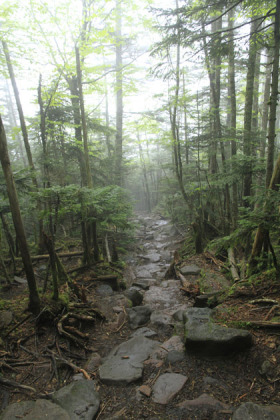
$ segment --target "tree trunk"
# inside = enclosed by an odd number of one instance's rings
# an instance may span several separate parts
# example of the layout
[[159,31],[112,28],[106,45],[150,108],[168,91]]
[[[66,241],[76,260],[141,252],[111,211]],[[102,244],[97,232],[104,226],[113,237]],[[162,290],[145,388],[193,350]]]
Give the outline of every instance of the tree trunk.
[[276,134],[276,113],[278,96],[279,62],[280,35],[279,33],[280,23],[280,0],[277,0],[275,19],[274,26],[274,53],[272,75],[271,91],[270,100],[270,105],[268,133],[267,163],[266,174],[266,187],[268,188],[270,183],[273,171],[274,159],[275,138]]
[[29,308],[32,313],[37,314],[40,312],[40,299],[38,293],[32,264],[29,251],[19,205],[18,198],[8,153],[7,141],[3,124],[0,115],[0,159],[6,182],[11,211],[14,225],[16,232],[21,254],[22,259],[27,279],[29,291]]
[[[229,36],[228,41],[229,54],[228,61],[228,93],[230,104],[230,112],[229,125],[231,141],[231,157],[233,161],[237,153],[236,136],[236,99],[235,76],[235,63],[234,40],[234,35],[232,30],[233,26],[234,12],[232,8],[228,15]],[[234,231],[237,227],[238,211],[238,191],[237,182],[234,180],[232,183],[232,227]],[[231,169],[234,175],[235,170],[234,165],[232,162]]]
[[[7,44],[5,41],[2,41],[2,44],[9,73],[13,89],[17,107],[19,116],[22,134],[28,162],[32,172],[32,182],[34,186],[35,190],[38,190],[38,182],[35,173],[35,167],[33,161],[31,150],[29,142],[28,135],[22,106],[17,85],[13,68]],[[40,218],[38,222],[39,226],[39,240],[38,251],[41,252],[44,250],[43,243],[43,222]],[[37,202],[37,209],[39,213],[41,210],[41,204],[39,200]]]
[[246,91],[245,99],[244,122],[243,148],[243,152],[245,157],[245,168],[243,196],[244,196],[244,205],[248,207],[249,206],[248,199],[251,195],[252,177],[252,150],[251,137],[252,119],[253,105],[254,89],[255,69],[257,49],[256,40],[256,32],[259,22],[259,21],[254,18],[251,23],[250,38],[249,54],[247,68]]
[[123,76],[122,65],[123,67],[122,58],[122,0],[116,0],[116,130],[115,153],[115,181],[117,185],[122,186],[122,162],[123,122]]

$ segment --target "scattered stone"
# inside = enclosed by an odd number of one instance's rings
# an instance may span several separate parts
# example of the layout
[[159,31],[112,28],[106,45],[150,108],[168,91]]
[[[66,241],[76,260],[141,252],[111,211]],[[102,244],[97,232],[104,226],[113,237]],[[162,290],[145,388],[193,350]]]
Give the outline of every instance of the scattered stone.
[[183,387],[187,380],[187,377],[183,375],[174,373],[165,373],[158,378],[153,387],[153,396],[152,398],[154,402],[165,405],[169,403],[174,397]]
[[101,296],[109,296],[113,295],[114,292],[113,291],[112,287],[106,284],[101,284],[103,285],[98,286],[96,290],[96,293],[100,295]]
[[[198,408],[200,409],[205,408],[209,408],[213,410],[229,410],[229,406],[217,400],[210,395],[206,394],[201,394],[198,398],[191,400],[186,400],[177,405],[182,409],[189,409]],[[248,419],[249,420],[249,418],[245,417],[244,416],[242,420]]]
[[[98,393],[96,392],[95,385],[94,381],[84,379],[84,380],[75,381],[55,392],[52,397],[53,401],[64,409],[68,413],[71,420],[92,420],[96,414],[99,408],[100,403],[100,399]],[[32,418],[35,419],[36,417]]]
[[279,420],[280,416],[269,409],[270,406],[266,407],[255,404],[251,402],[247,402],[245,403],[244,403],[235,411],[233,415],[232,420],[252,420]]
[[268,376],[272,373],[273,369],[273,367],[270,361],[269,360],[265,360],[261,365],[260,370],[259,368],[259,373],[263,376]]
[[165,288],[169,287],[176,288],[180,288],[181,285],[179,280],[175,280],[169,279],[171,280],[165,280],[161,282],[161,287]]
[[188,265],[180,268],[180,272],[184,275],[186,276],[191,275],[200,275],[202,269],[195,265]]
[[127,310],[128,314],[130,328],[135,329],[146,324],[150,320],[150,316],[152,311],[149,305],[146,305],[142,306],[136,306],[132,308]]
[[0,416],[1,420],[16,420],[20,419],[27,420],[45,419],[52,420],[72,420],[67,411],[62,408],[58,405],[51,402],[43,399],[39,399],[35,401],[25,401],[9,405]]
[[131,337],[136,337],[141,335],[147,337],[147,338],[151,338],[157,336],[157,332],[147,327],[142,327],[138,329],[131,334]]
[[147,385],[143,385],[139,387],[138,390],[139,392],[147,397],[150,397],[152,391],[150,387]]
[[133,303],[131,304],[135,307],[136,306],[142,305],[141,304],[143,300],[143,296],[135,287],[131,287],[125,291],[125,296]]
[[13,317],[13,313],[10,311],[6,310],[4,311],[0,311],[0,329],[3,329],[7,327],[12,323]]
[[96,352],[95,352],[91,354],[87,361],[85,365],[85,370],[91,372],[95,371],[97,367],[101,365],[102,360],[101,356]]

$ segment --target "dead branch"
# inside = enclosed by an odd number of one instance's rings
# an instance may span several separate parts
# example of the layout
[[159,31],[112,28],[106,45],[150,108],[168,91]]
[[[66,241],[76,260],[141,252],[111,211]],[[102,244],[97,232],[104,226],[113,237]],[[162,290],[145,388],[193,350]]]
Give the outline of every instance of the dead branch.
[[1,376],[0,377],[0,383],[4,385],[13,387],[14,388],[18,388],[33,392],[35,393],[36,391],[35,389],[29,386],[25,385],[23,385],[15,381],[6,379]]
[[49,350],[46,351],[50,354],[50,357],[54,357],[56,361],[60,362],[67,365],[73,369],[75,373],[80,372],[78,373],[83,373],[84,377],[89,380],[91,379],[90,375],[82,368],[81,368],[68,360],[62,357],[56,355],[56,354]]

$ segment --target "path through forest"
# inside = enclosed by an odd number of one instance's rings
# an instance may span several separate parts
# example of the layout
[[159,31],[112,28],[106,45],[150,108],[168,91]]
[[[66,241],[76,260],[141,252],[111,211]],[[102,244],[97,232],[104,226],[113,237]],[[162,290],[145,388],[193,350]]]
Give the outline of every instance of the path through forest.
[[[259,353],[254,350],[253,337],[247,330],[226,327],[215,323],[213,310],[207,307],[207,301],[199,295],[199,288],[208,293],[207,298],[230,285],[217,267],[210,264],[200,256],[193,257],[183,263],[178,262],[175,270],[172,264],[175,251],[181,239],[172,225],[162,218],[148,215],[139,215],[136,221],[139,226],[135,243],[127,259],[127,267],[125,272],[126,290],[116,290],[113,284],[100,283],[95,285],[91,296],[100,311],[106,315],[106,319],[87,329],[90,335],[86,351],[75,363],[82,368],[79,374],[68,376],[64,384],[56,384],[57,391],[44,389],[45,395],[41,392],[36,401],[26,401],[10,405],[2,415],[0,420],[10,420],[18,417],[31,420],[44,418],[55,419],[88,419],[97,418],[101,420],[146,419],[182,419],[197,420],[213,419],[218,420],[254,418],[277,419],[278,415],[252,403],[241,404],[246,401],[263,401],[264,396],[257,392],[256,383],[262,380],[256,369],[260,364]],[[262,384],[262,392],[274,395],[267,385]],[[78,352],[72,346],[67,349],[73,355]],[[279,409],[275,404],[273,411]],[[189,289],[187,294],[186,283]]]

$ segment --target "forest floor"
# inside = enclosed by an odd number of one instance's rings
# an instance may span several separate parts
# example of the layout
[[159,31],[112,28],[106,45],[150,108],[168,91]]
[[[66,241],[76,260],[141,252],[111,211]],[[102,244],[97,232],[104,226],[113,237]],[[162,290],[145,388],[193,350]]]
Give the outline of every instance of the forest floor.
[[[219,307],[216,317],[218,322],[223,325],[249,329],[254,339],[254,344],[249,351],[232,355],[228,358],[205,359],[186,353],[184,360],[173,365],[164,361],[157,364],[146,364],[142,381],[124,386],[107,386],[100,381],[98,373],[98,361],[93,367],[89,367],[88,360],[91,355],[97,353],[96,358],[106,356],[117,345],[129,339],[132,332],[126,317],[116,313],[115,306],[122,304],[122,292],[116,294],[116,300],[112,301],[110,297],[97,294],[95,281],[96,267],[79,274],[76,278],[77,284],[83,285],[86,302],[83,309],[87,309],[92,318],[91,322],[73,321],[69,326],[82,332],[77,344],[58,333],[58,322],[66,313],[62,306],[53,305],[39,320],[23,310],[27,307],[26,285],[14,285],[9,289],[2,287],[0,294],[2,313],[12,313],[12,321],[2,325],[0,347],[0,409],[3,410],[9,403],[46,397],[72,380],[73,376],[78,373],[87,375],[96,381],[96,387],[101,399],[100,409],[97,418],[101,419],[210,419],[223,420],[230,419],[232,410],[243,402],[250,401],[260,404],[280,404],[280,323],[277,318],[280,313],[280,286],[272,276],[261,276],[253,283],[240,283]],[[138,389],[141,384],[151,384],[163,372],[181,373],[188,378],[186,384],[177,396],[167,406],[154,403],[150,397],[139,397]],[[193,407],[190,413],[181,418],[177,408],[179,403],[186,400],[194,400],[205,393],[225,404],[226,410],[212,410]],[[209,253],[184,258],[184,264],[196,264],[205,272],[221,275],[221,267],[218,260],[209,258]],[[135,278],[132,270],[138,255],[144,252],[140,242],[135,242],[124,274],[129,286]],[[156,339],[162,343],[171,336],[163,329],[158,329]],[[174,252],[180,241],[175,235],[170,242],[168,251]],[[180,303],[188,303],[195,299],[181,290]],[[46,299],[43,303],[45,310],[49,304]],[[9,380],[5,385],[3,379]],[[99,313],[105,314],[103,319]]]

